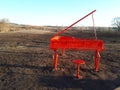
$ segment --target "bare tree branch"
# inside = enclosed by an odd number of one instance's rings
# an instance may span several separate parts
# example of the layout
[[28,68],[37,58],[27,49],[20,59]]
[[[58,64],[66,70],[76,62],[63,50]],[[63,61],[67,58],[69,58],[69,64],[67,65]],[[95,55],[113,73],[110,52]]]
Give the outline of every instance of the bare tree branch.
[[120,17],[117,17],[113,19],[112,23],[113,29],[118,30],[116,31],[120,31]]

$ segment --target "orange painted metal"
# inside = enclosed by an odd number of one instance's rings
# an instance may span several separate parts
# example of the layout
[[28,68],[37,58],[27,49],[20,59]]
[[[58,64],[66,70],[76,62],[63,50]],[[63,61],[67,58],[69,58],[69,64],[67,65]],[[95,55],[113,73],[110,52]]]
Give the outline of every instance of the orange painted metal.
[[52,50],[59,49],[63,50],[67,49],[71,49],[84,50],[95,50],[99,51],[104,50],[104,45],[103,47],[104,43],[102,40],[90,39],[80,39],[72,37],[66,36],[55,36],[51,38],[50,41],[50,49],[54,49]]
[[66,28],[62,30],[54,35],[52,36],[56,36],[59,35],[73,26],[87,17],[95,12],[97,10],[93,10],[93,11],[89,13],[75,22]]
[[94,56],[94,61],[95,71],[98,71],[99,64],[100,60],[100,56],[101,58],[99,51],[96,50]]
[[55,72],[57,69],[58,59],[58,55],[56,50],[54,50],[53,59],[53,66]]
[[98,71],[98,68],[100,60],[100,56],[99,52],[105,50],[104,45],[104,44],[103,40],[98,40],[96,34],[97,36],[96,32],[95,27],[94,27],[95,39],[84,39],[78,38],[67,36],[59,36],[59,34],[60,34],[67,30],[71,27],[74,26],[74,25],[88,16],[92,14],[93,26],[94,26],[94,22],[93,13],[97,10],[95,10],[91,12],[80,19],[71,25],[57,33],[50,38],[50,49],[54,51],[53,58],[53,64],[54,70],[57,70],[58,57],[57,50],[62,50],[62,55],[64,55],[65,50],[68,49],[80,50],[93,51],[95,52],[94,57],[94,63],[95,71]]
[[80,66],[81,64],[85,64],[85,61],[83,60],[72,60],[73,63],[77,65],[77,71],[76,78],[82,78],[82,76],[80,74]]

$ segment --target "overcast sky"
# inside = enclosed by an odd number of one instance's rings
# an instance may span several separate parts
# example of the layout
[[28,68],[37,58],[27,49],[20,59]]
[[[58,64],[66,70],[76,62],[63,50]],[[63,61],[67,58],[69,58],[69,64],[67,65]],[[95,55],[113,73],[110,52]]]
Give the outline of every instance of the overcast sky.
[[[4,18],[8,18],[10,21],[11,22],[20,24],[39,25],[49,25],[60,26],[69,25],[73,23],[77,20],[83,17],[83,16],[96,9],[97,10],[94,14],[95,24],[97,26],[111,26],[111,22],[114,17],[116,17],[120,16],[120,0],[0,0],[0,19]],[[90,16],[85,19],[77,24],[77,26],[91,26],[92,24],[92,20],[91,16]]]

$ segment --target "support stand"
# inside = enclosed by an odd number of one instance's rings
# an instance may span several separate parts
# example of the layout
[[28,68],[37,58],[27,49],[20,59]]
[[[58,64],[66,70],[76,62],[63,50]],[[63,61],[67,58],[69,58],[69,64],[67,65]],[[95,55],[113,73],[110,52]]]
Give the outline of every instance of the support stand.
[[95,71],[98,71],[99,64],[100,60],[100,56],[99,51],[95,51],[94,58],[94,63]]
[[53,59],[53,68],[55,72],[57,70],[58,58],[57,50],[54,50]]

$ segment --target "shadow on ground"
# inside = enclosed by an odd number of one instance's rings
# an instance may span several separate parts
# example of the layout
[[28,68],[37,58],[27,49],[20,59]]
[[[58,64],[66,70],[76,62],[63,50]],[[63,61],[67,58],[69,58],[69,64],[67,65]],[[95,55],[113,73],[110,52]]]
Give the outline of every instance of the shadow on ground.
[[57,89],[61,89],[61,90],[65,89],[69,89],[73,88],[71,89],[87,90],[113,90],[118,87],[120,86],[120,77],[115,79],[116,80],[103,80],[97,79],[99,80],[84,79],[74,79],[73,77],[65,76],[57,76],[59,77],[51,76],[44,76],[39,78],[39,82],[40,86],[42,84],[46,86],[47,87],[56,87]]

